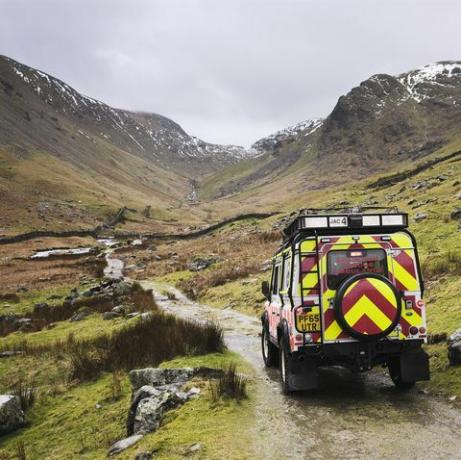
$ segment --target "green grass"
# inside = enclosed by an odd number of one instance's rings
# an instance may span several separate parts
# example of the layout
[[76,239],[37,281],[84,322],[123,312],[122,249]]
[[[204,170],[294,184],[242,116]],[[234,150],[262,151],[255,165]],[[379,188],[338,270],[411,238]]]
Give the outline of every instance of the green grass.
[[209,305],[219,308],[229,308],[237,310],[250,315],[259,315],[262,309],[263,304],[263,300],[261,292],[261,281],[270,276],[264,273],[239,280],[236,280],[219,286],[208,288],[205,294],[200,300]]
[[0,339],[0,348],[11,349],[20,348],[23,341],[26,339],[28,344],[32,346],[50,344],[48,343],[66,339],[70,333],[74,335],[75,339],[87,339],[105,333],[120,329],[129,322],[137,321],[137,318],[129,319],[119,318],[108,321],[103,320],[101,314],[95,313],[80,321],[74,322],[66,321],[58,322],[54,328],[50,329],[46,329],[32,333],[14,333]]
[[[71,288],[75,286],[61,286],[43,291],[30,291],[17,294],[20,302],[17,302],[6,299],[0,299],[1,314],[15,314],[22,315],[30,313],[33,309],[34,304],[46,302],[51,306],[61,304],[64,297],[68,295]],[[50,298],[55,297],[57,298]]]
[[[65,458],[102,459],[106,458],[108,448],[113,442],[126,436],[125,426],[131,391],[127,376],[122,377],[120,399],[112,400],[112,376],[106,373],[96,381],[77,385],[53,395],[42,397],[27,415],[29,426],[1,439],[0,444],[0,458],[11,459],[15,458],[13,454],[15,443],[19,440],[24,442],[29,460],[41,459],[56,460]],[[216,404],[212,402],[207,382],[198,381],[192,384],[202,387],[202,393],[199,398],[190,401],[180,408],[170,413],[165,423],[158,432],[146,436],[141,442],[119,455],[119,459],[132,459],[137,452],[155,449],[159,449],[156,458],[165,459],[181,458],[188,447],[195,442],[200,442],[203,447],[196,458],[213,459],[222,458],[222,452],[226,452],[226,458],[233,459],[249,458],[249,431],[253,418],[254,402],[251,398],[240,403],[232,401],[221,401]],[[162,367],[187,367],[202,366],[223,367],[233,362],[237,362],[240,369],[248,369],[248,365],[232,352],[180,358],[162,363]],[[102,405],[100,409],[95,408],[97,404]]]
[[447,348],[445,343],[441,343],[439,344],[429,345],[425,348],[430,357],[431,380],[423,385],[432,393],[438,395],[451,397],[452,396],[457,396],[458,403],[461,398],[461,366],[449,366],[447,354]]

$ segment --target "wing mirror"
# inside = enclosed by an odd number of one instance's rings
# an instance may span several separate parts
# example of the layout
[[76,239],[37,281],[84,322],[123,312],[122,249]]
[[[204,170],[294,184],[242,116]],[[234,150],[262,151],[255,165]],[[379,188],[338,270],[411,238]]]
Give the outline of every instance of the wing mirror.
[[261,291],[265,298],[270,301],[271,300],[270,287],[269,282],[267,281],[263,281],[261,287]]

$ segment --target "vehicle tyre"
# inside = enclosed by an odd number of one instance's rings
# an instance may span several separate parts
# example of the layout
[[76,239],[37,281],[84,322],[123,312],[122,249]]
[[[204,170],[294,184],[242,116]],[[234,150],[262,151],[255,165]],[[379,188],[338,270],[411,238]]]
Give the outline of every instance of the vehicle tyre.
[[283,336],[280,340],[279,345],[279,362],[280,374],[282,389],[283,394],[287,395],[293,392],[294,390],[291,385],[292,366],[291,357],[289,346],[287,339]]
[[261,337],[261,344],[263,360],[266,367],[277,367],[279,360],[279,352],[276,346],[272,343],[270,339],[270,335],[267,326],[263,325]]
[[394,359],[388,362],[388,366],[389,374],[391,379],[396,387],[403,390],[408,390],[414,387],[416,381],[407,382],[403,382],[402,379],[400,367],[400,363],[398,359]]

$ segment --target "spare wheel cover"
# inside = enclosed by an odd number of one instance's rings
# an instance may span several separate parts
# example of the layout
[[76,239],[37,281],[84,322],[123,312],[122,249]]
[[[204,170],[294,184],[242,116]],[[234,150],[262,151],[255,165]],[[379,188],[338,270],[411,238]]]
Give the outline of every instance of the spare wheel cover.
[[340,326],[352,337],[362,340],[373,340],[385,337],[394,330],[401,317],[401,295],[390,281],[382,275],[370,273],[362,273],[350,277],[343,281],[337,291],[335,298],[335,308],[336,318]]

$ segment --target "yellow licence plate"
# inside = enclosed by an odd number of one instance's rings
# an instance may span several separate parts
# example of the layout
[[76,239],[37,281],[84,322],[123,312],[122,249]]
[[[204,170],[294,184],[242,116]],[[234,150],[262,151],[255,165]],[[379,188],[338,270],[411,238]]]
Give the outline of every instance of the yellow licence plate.
[[319,307],[313,307],[311,311],[305,312],[300,311],[296,316],[296,327],[298,331],[303,332],[321,332],[320,318]]

